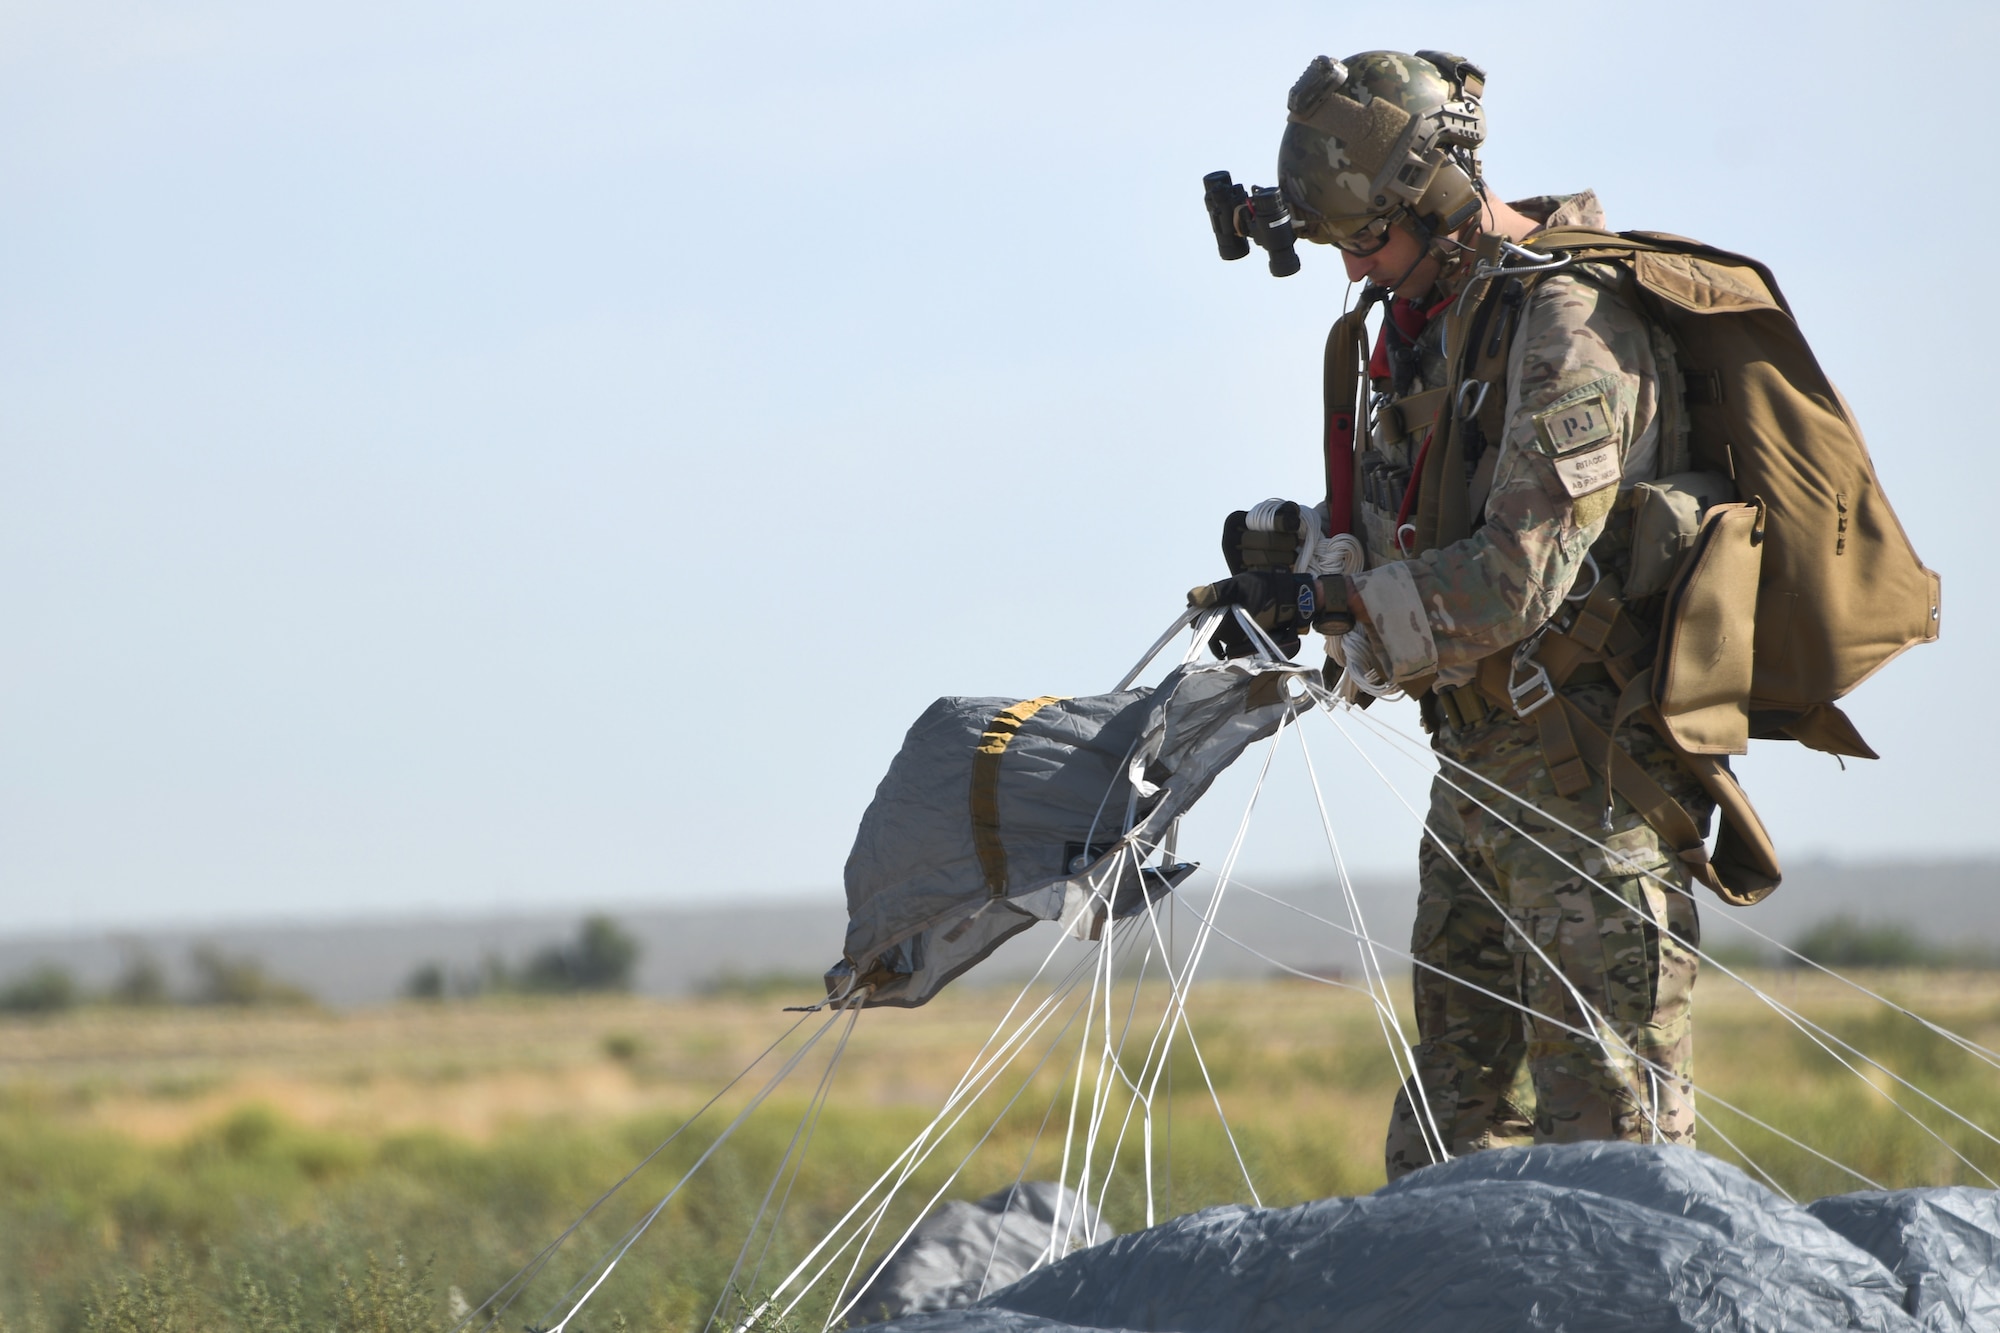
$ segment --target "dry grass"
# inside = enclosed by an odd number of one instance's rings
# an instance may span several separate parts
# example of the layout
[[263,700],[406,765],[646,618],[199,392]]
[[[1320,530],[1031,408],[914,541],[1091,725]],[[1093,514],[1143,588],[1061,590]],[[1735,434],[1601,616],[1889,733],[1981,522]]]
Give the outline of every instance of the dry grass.
[[[115,1328],[116,1281],[139,1272],[158,1284],[177,1271],[192,1327],[334,1327],[344,1269],[350,1295],[376,1270],[422,1293],[381,1298],[442,1328],[453,1286],[476,1301],[792,1022],[770,996],[677,1002],[619,999],[412,1005],[353,1013],[99,1010],[0,1027],[0,1313],[17,1327],[81,1328],[94,1291],[100,1328]],[[1369,1190],[1380,1182],[1380,1136],[1395,1076],[1362,998],[1303,981],[1206,985],[1192,1005],[1202,1052],[1266,1203]],[[771,1262],[801,1253],[931,1114],[989,1033],[1008,996],[961,985],[923,1010],[869,1012],[857,1027]],[[1887,1185],[1981,1181],[1973,1171],[1887,1103],[1880,1089],[1843,1070],[1745,992],[1714,976],[1700,988],[1698,1076],[1704,1084]],[[820,1051],[670,1207],[636,1263],[607,1287],[602,1329],[619,1306],[641,1327],[698,1327],[820,1072]],[[1775,994],[1999,1133],[2000,1073],[1833,982],[1785,972],[1758,977]],[[1243,1197],[1243,1186],[1194,1062],[1183,1053],[1172,1065],[1173,1172],[1154,1177],[1161,1212]],[[1029,1174],[1053,1177],[1075,1064],[1076,1027],[950,1190],[974,1196],[1011,1181],[1054,1108]],[[2000,1047],[2000,982],[1991,974],[1908,973],[1869,982],[1990,1047]],[[1709,1105],[1721,1126],[1791,1190],[1804,1196],[1858,1187],[1840,1173]],[[938,1188],[1069,1016],[1066,1009],[911,1184],[912,1199]],[[611,1239],[690,1164],[707,1138],[690,1134],[581,1236],[577,1261]],[[1145,1219],[1135,1130],[1105,1208],[1122,1229]],[[2000,1177],[2000,1152],[1975,1132],[1928,1115],[1981,1170]],[[249,1322],[251,1288],[295,1301],[294,1325]],[[1141,1051],[1165,992],[1147,988],[1129,1049]],[[1163,1100],[1155,1140],[1164,1161],[1168,1118]],[[1101,1162],[1125,1103],[1115,1098]],[[561,1264],[546,1297],[579,1271]],[[414,1259],[401,1270],[388,1261],[402,1246]]]

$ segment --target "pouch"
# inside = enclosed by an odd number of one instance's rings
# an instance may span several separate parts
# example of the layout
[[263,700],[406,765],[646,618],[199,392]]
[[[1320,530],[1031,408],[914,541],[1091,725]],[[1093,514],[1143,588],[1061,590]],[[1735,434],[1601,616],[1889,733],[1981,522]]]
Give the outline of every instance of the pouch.
[[1665,590],[1693,545],[1704,515],[1715,504],[1733,501],[1737,494],[1728,478],[1713,472],[1682,472],[1635,486],[1630,502],[1634,507],[1630,572],[1622,588],[1627,599],[1647,597]]

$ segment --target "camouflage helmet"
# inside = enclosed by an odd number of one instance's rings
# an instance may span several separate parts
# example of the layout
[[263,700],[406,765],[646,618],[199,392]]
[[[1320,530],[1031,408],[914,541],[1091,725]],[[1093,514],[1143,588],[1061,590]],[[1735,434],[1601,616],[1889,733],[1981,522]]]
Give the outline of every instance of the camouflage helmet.
[[1484,138],[1483,72],[1462,58],[1441,52],[1370,51],[1341,62],[1318,56],[1294,85],[1288,98],[1289,121],[1279,149],[1279,183],[1298,232],[1310,241],[1354,247],[1385,236],[1390,223],[1405,222],[1423,241],[1457,232],[1481,205],[1476,150]]

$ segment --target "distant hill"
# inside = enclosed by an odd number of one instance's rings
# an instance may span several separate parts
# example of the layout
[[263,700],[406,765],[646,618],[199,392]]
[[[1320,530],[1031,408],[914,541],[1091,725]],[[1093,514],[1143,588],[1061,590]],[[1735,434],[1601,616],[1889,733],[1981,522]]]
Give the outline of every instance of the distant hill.
[[[257,961],[271,974],[339,1007],[394,999],[416,967],[435,961],[452,973],[474,974],[490,956],[514,965],[538,949],[571,936],[589,907],[572,910],[488,917],[441,917],[247,925],[224,928],[58,936],[0,935],[0,984],[45,960],[69,969],[86,988],[107,987],[135,951],[143,950],[164,965],[171,985],[188,985],[188,953],[202,943]],[[1808,864],[1792,867],[1781,890],[1758,908],[1738,912],[1703,894],[1704,933],[1711,944],[1748,940],[1732,924],[1740,921],[1787,942],[1826,917],[1848,914],[1864,923],[1898,923],[1940,946],[2000,948],[2000,859],[1930,863]],[[846,918],[840,894],[698,907],[612,907],[604,909],[641,943],[637,989],[659,995],[686,994],[732,978],[797,977],[805,999],[816,975],[839,956]],[[1233,891],[1221,910],[1222,927],[1276,960],[1312,971],[1354,970],[1353,953],[1339,933],[1253,895]],[[1356,891],[1371,935],[1399,946],[1408,942],[1415,886],[1409,877],[1377,875],[1356,881]],[[1057,939],[1053,927],[1039,927],[1010,943],[967,978],[997,982],[1025,976]],[[1294,879],[1257,886],[1344,924],[1348,917],[1330,884]],[[1273,966],[1217,938],[1202,963],[1203,976],[1264,976]],[[1177,948],[1183,951],[1198,922],[1183,911],[1174,929]]]

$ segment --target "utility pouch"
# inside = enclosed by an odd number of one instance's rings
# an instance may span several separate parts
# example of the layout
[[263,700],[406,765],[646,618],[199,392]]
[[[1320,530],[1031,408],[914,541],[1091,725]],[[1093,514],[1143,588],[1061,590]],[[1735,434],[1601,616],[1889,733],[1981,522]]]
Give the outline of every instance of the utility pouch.
[[1737,499],[1732,483],[1724,475],[1708,472],[1682,472],[1635,486],[1629,503],[1633,504],[1633,530],[1629,574],[1624,583],[1625,598],[1633,600],[1665,591],[1694,544],[1704,516],[1712,506]]
[[1744,754],[1748,749],[1757,597],[1763,557],[1764,508],[1761,502],[1712,504],[1702,521],[1691,548],[1668,590],[1662,621],[1660,646],[1653,673],[1653,700],[1673,745],[1693,755]]

